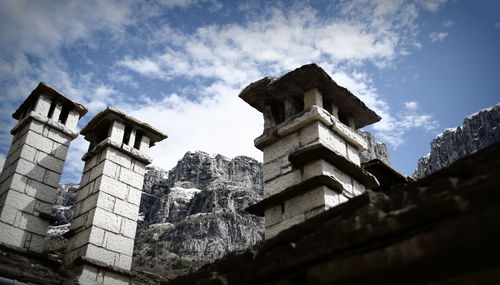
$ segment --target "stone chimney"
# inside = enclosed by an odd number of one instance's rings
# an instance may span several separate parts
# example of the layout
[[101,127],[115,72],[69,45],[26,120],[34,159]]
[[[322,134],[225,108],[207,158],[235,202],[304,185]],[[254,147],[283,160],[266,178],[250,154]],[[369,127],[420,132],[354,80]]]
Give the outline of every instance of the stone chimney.
[[133,249],[145,170],[146,165],[150,163],[151,159],[148,155],[148,149],[156,143],[166,138],[166,135],[148,125],[128,116],[113,108],[108,108],[95,116],[80,132],[90,144],[88,152],[82,158],[85,164],[76,203],[73,209],[73,219],[68,236],[70,236],[65,257],[66,264],[75,266],[77,278],[80,284],[128,284],[132,259]]
[[379,116],[345,88],[338,86],[324,70],[312,63],[301,67],[278,78],[266,77],[247,86],[238,96],[264,114],[264,133],[255,140],[255,146],[263,152],[264,200],[248,208],[249,212],[265,217],[265,238],[270,238],[282,231],[362,193],[379,185],[375,177],[361,168],[359,153],[366,149],[367,143],[355,130],[380,120]]
[[85,107],[70,100],[54,89],[41,82],[15,112],[12,116],[19,122],[11,131],[13,140],[0,177],[0,242],[15,247],[41,253],[44,249],[44,239],[50,222],[52,218],[51,213],[64,164],[66,159],[70,142],[78,136],[77,127],[77,121],[88,111]]

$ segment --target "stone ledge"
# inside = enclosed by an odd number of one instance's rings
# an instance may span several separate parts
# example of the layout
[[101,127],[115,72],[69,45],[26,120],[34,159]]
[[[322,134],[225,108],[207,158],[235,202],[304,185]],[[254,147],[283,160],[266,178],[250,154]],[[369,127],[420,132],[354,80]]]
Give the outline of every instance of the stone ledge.
[[361,152],[367,149],[367,142],[354,130],[345,125],[323,108],[317,106],[313,106],[308,110],[304,111],[285,121],[269,129],[265,130],[264,134],[258,137],[254,140],[254,144],[258,149],[262,150],[267,146],[280,139],[280,138],[295,132],[311,123],[318,121],[322,123],[344,139],[348,143],[352,145]]
[[289,160],[295,167],[299,168],[310,162],[318,159],[322,159],[330,163],[335,166],[340,170],[351,176],[365,186],[366,188],[371,189],[379,187],[380,185],[376,177],[371,174],[359,166],[345,158],[345,157],[333,150],[321,144],[317,144],[312,146],[302,148],[294,152],[289,155]]
[[264,211],[269,208],[275,205],[290,199],[315,188],[322,186],[326,186],[337,192],[341,194],[345,193],[341,183],[334,179],[333,177],[325,175],[319,175],[310,178],[296,185],[294,185],[276,194],[264,199],[257,203],[253,205],[246,208],[246,211],[252,214],[260,216],[264,216]]
[[134,148],[122,148],[122,144],[113,141],[109,138],[107,138],[98,144],[92,149],[83,155],[82,160],[87,161],[93,156],[101,152],[106,147],[112,147],[128,155],[137,160],[146,164],[150,164],[152,162],[152,158],[146,154],[141,152]]
[[30,112],[25,118],[21,119],[18,123],[10,132],[13,136],[20,129],[30,122],[31,119],[38,121],[43,124],[47,125],[57,130],[58,130],[74,139],[78,136],[78,132],[76,131],[71,130],[61,123],[55,121],[46,117],[40,115],[34,112]]

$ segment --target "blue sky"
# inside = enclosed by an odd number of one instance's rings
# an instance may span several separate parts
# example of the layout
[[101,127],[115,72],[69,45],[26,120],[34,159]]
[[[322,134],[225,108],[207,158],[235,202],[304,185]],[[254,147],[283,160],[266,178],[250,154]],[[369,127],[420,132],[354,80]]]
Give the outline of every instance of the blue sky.
[[[173,167],[186,151],[199,150],[228,156],[247,155],[261,160],[262,153],[253,147],[253,139],[262,133],[263,120],[260,114],[237,97],[239,91],[248,84],[265,76],[279,76],[304,64],[314,62],[320,65],[340,84],[348,88],[383,118],[381,122],[366,128],[388,146],[394,168],[410,175],[416,167],[417,159],[429,152],[429,142],[445,128],[459,126],[465,116],[500,102],[500,0],[445,0],[259,1],[180,0],[132,1],[14,1],[0,0],[0,163],[2,163],[11,141],[9,130],[16,124],[11,115],[39,81],[43,81],[74,100],[87,106],[90,111],[79,123],[80,128],[98,112],[108,106],[116,107],[166,132],[170,137],[152,149],[153,164],[166,169]],[[80,159],[89,144],[80,137],[72,143],[62,182],[78,182],[83,164]]]

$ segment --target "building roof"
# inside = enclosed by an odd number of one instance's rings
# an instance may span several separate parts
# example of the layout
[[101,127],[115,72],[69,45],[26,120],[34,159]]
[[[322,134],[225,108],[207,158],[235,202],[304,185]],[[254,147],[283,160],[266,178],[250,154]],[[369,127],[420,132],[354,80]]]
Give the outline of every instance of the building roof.
[[109,126],[114,120],[119,120],[132,125],[135,129],[139,131],[143,131],[150,139],[150,144],[152,147],[155,143],[167,138],[166,134],[154,128],[148,124],[143,122],[124,113],[116,109],[111,107],[107,107],[106,109],[97,114],[94,118],[90,120],[87,124],[80,132],[84,137],[87,141],[92,141],[92,137],[95,129],[104,128]]
[[382,192],[368,192],[280,233],[276,236],[242,252],[233,253],[203,267],[194,273],[171,280],[165,284],[362,284],[399,284],[403,283],[420,284],[498,284],[500,269],[500,219],[500,192],[497,187],[500,183],[500,142],[477,153],[462,159],[447,167],[418,181]]
[[373,188],[379,190],[388,189],[392,187],[404,185],[411,183],[413,179],[401,173],[393,168],[385,162],[379,159],[374,159],[367,162],[361,164],[362,168],[376,177],[380,183],[380,187]]
[[357,129],[378,121],[381,119],[374,111],[370,109],[358,98],[345,88],[338,85],[322,68],[315,64],[308,64],[294,70],[278,78],[272,77],[265,77],[248,85],[239,95],[243,100],[261,112],[264,112],[265,107],[276,102],[283,102],[286,97],[293,96],[302,99],[305,92],[315,88],[319,90],[323,96],[323,102],[329,101],[338,106],[340,111],[351,116],[354,120]]
[[82,105],[71,100],[55,89],[47,85],[43,82],[40,82],[38,85],[31,93],[27,98],[13,114],[12,117],[17,120],[19,120],[25,111],[36,103],[36,100],[40,94],[45,94],[61,102],[61,103],[70,105],[71,107],[79,113],[80,117],[86,114],[88,110]]

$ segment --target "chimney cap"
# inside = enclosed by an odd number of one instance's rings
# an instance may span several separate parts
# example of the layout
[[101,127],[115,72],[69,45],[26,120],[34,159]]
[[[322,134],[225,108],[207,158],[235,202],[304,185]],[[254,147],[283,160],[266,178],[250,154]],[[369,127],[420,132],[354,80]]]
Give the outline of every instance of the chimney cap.
[[286,97],[296,97],[302,100],[304,93],[312,89],[317,88],[322,95],[324,102],[331,102],[339,107],[340,111],[353,117],[356,127],[360,128],[378,121],[382,118],[370,109],[358,98],[345,88],[340,86],[320,67],[313,63],[296,69],[278,78],[274,77],[265,77],[250,84],[242,90],[239,96],[247,103],[261,112],[264,112],[266,106],[278,102],[283,102]]
[[92,137],[96,129],[108,127],[112,122],[118,120],[130,125],[137,130],[144,132],[144,135],[150,138],[150,146],[152,146],[157,142],[161,141],[167,138],[168,136],[162,132],[154,128],[148,124],[141,121],[137,119],[127,115],[117,109],[111,107],[107,107],[107,108],[99,113],[93,118],[89,121],[85,127],[83,127],[80,133],[88,141],[92,141]]
[[78,112],[81,117],[87,113],[87,108],[80,104],[73,101],[65,96],[60,92],[44,83],[45,82],[40,82],[38,85],[12,115],[13,118],[17,120],[21,119],[22,114],[29,108],[33,105],[40,94],[44,94],[54,98],[64,104],[72,105],[70,106]]

